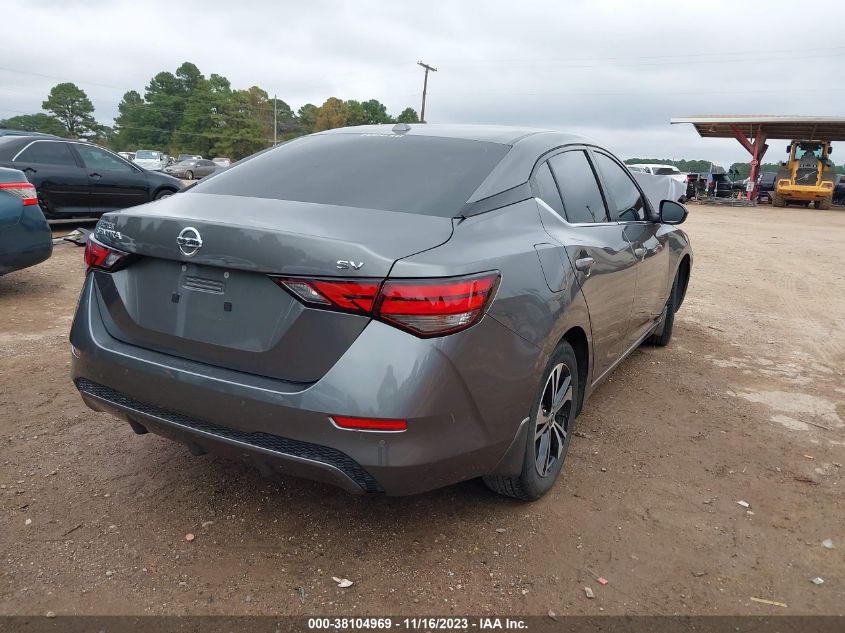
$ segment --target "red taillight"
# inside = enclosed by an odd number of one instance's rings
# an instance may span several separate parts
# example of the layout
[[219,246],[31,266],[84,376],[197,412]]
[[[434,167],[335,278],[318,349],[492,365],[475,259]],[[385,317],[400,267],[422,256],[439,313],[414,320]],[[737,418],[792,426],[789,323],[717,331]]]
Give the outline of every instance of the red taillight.
[[358,418],[341,416],[331,416],[331,421],[338,427],[345,430],[376,431],[389,432],[400,432],[407,430],[407,422],[404,420],[386,419]]
[[482,315],[485,307],[492,296],[499,279],[498,273],[487,273],[468,277],[433,280],[387,280],[382,289],[376,309],[376,316],[420,336],[437,336],[459,331],[473,325]]
[[318,307],[329,307],[346,311],[360,313],[371,313],[381,281],[368,279],[360,280],[316,279],[273,277],[275,282],[289,290],[304,303]]
[[96,268],[104,270],[112,270],[127,258],[129,254],[125,252],[110,248],[98,242],[89,236],[86,244],[84,257],[87,268]]
[[495,291],[500,277],[497,271],[461,277],[432,279],[390,279],[383,281],[375,279],[321,279],[294,277],[272,277],[274,281],[307,305],[318,308],[332,309],[372,316],[421,337],[441,336],[465,329],[479,320]]
[[36,188],[30,183],[25,182],[21,183],[0,183],[0,190],[1,190],[21,198],[24,206],[34,205],[38,204]]

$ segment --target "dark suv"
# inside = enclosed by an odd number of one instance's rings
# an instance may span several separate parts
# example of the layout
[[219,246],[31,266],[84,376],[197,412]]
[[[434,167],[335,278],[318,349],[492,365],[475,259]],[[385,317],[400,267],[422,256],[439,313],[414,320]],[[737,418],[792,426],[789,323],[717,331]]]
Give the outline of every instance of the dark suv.
[[832,197],[832,203],[838,205],[845,205],[845,174],[836,174],[834,181],[834,189]]
[[109,150],[87,142],[57,138],[26,136],[2,136],[0,140],[0,166],[20,169],[37,189],[39,203],[47,218],[96,215],[141,204],[173,194],[184,187],[179,180],[170,176],[142,169]]
[[758,202],[766,202],[771,203],[777,180],[777,172],[762,172],[758,177],[757,183],[758,191]]

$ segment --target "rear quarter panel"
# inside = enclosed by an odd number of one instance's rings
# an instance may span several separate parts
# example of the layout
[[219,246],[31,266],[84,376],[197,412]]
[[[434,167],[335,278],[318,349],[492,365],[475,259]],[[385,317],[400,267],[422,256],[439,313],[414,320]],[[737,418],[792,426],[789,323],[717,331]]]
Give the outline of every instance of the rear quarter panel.
[[[509,396],[524,399],[527,395],[526,410],[549,357],[565,333],[572,327],[582,327],[589,341],[591,333],[586,305],[576,283],[574,273],[565,257],[559,260],[561,268],[556,277],[560,282],[560,291],[550,290],[535,246],[548,244],[552,241],[541,225],[536,202],[532,199],[457,222],[452,239],[437,248],[397,261],[390,273],[390,277],[424,277],[453,276],[495,270],[501,273],[500,286],[485,318],[494,319],[520,339],[529,344],[532,352],[513,359],[505,359],[500,370],[506,372],[515,392]],[[488,371],[489,389],[498,389],[498,378],[493,371]]]

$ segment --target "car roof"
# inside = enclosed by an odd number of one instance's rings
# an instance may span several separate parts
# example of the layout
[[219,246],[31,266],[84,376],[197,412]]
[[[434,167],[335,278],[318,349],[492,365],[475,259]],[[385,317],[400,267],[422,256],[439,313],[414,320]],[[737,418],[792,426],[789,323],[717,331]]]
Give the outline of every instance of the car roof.
[[391,134],[399,133],[414,136],[426,136],[480,141],[512,145],[527,137],[535,135],[549,135],[574,139],[584,142],[583,138],[546,129],[516,126],[465,124],[378,124],[340,128],[324,131],[317,134]]

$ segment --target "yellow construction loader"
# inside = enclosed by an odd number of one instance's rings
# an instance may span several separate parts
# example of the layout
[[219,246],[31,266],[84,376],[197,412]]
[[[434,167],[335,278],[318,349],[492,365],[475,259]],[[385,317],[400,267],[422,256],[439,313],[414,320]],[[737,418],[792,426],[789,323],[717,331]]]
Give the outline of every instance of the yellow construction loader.
[[774,194],[772,200],[774,206],[783,207],[790,203],[813,203],[816,209],[830,209],[833,195],[835,175],[832,169],[833,165],[829,158],[832,149],[828,141],[793,140],[787,148],[789,157],[778,172]]

